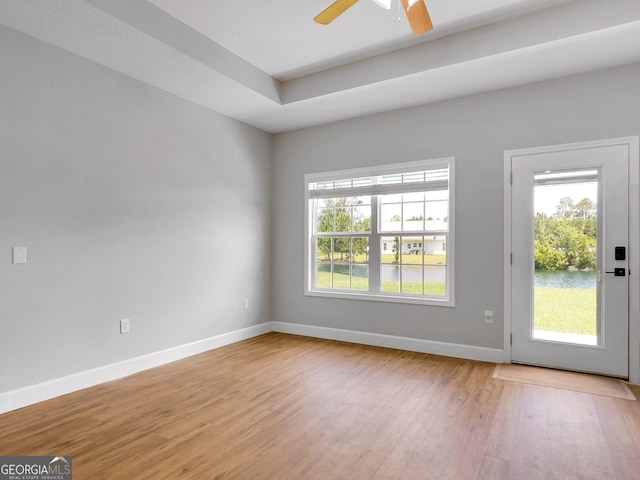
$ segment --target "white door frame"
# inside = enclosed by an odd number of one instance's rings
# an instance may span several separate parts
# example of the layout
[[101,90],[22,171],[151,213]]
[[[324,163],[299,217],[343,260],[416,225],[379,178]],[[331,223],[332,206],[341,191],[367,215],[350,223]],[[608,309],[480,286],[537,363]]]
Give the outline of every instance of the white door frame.
[[512,222],[511,166],[513,157],[519,156],[605,146],[622,145],[628,146],[629,156],[629,267],[630,271],[629,282],[629,381],[636,384],[640,384],[640,136],[635,136],[592,141],[504,151],[504,359],[504,363],[511,363],[512,356],[511,343],[512,321],[512,283],[511,264],[512,238],[511,234]]

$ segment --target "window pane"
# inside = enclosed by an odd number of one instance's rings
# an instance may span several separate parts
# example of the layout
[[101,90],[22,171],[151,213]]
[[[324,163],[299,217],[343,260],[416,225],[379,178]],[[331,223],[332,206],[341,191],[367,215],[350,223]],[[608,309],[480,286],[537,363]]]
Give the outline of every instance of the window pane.
[[334,263],[349,263],[351,254],[350,238],[346,237],[337,237],[333,239],[333,259]]
[[317,238],[316,276],[315,287],[346,290],[369,291],[369,237],[336,237],[334,238]]
[[400,244],[401,240],[400,237],[382,237],[381,240],[382,245],[381,248],[381,264],[399,264],[400,254]]
[[369,260],[369,237],[354,237],[352,240],[352,255],[353,263],[366,264]]
[[424,294],[434,296],[446,296],[446,267],[447,263],[446,246],[446,235],[438,235],[436,236],[425,236],[425,240],[424,247],[425,251],[424,260]]
[[425,218],[428,220],[437,220],[444,221],[447,219],[448,211],[448,201],[433,201],[431,202],[426,202],[425,207]]
[[[408,265],[403,263],[401,270],[401,290],[403,293],[416,294],[423,294],[423,278],[422,280],[423,269],[422,265]],[[402,259],[406,258],[404,255]]]
[[399,265],[382,265],[381,270],[381,292],[400,292],[400,284]]
[[334,263],[333,268],[333,289],[350,289],[350,267],[348,263]]
[[381,195],[380,198],[382,204],[393,203],[400,203],[402,200],[402,195],[400,194],[391,194],[389,195]]
[[420,231],[424,230],[424,202],[404,203],[403,208],[403,231]]
[[424,197],[426,201],[448,200],[449,196],[449,194],[448,190],[434,190],[432,191],[428,191],[424,193]]
[[331,258],[332,246],[332,242],[331,238],[317,238],[316,249],[317,256],[316,261],[318,262],[330,262]]
[[360,206],[354,207],[353,212],[353,230],[359,232],[371,232],[371,205],[364,205]]
[[410,192],[412,193],[407,193],[402,195],[402,200],[405,202],[420,202],[424,201],[425,196],[425,192]]
[[381,291],[386,292],[400,292],[400,272],[399,268],[400,259],[401,237],[382,237],[381,242]]
[[351,290],[365,291],[369,291],[369,268],[368,264],[369,258],[369,237],[354,237],[352,240],[352,259],[351,275],[352,273],[351,286]]
[[352,228],[351,219],[351,208],[337,208],[335,211],[335,232],[350,232]]
[[315,283],[317,288],[332,288],[332,266],[331,261],[333,245],[332,238],[318,238],[316,245],[316,279]]
[[423,275],[424,253],[424,236],[420,235],[408,235],[402,237],[402,245],[400,261],[401,261],[401,292],[409,294],[419,295],[423,294]]
[[357,291],[369,291],[369,266],[366,264],[352,264],[352,270],[351,289]]
[[599,170],[579,170],[573,171],[539,173],[535,175],[534,193],[533,258],[534,267],[533,278],[534,289],[532,338],[540,340],[588,345],[600,345],[603,339],[599,338],[598,299],[598,283],[597,279]]
[[424,294],[432,296],[446,296],[446,266],[425,266],[424,273],[425,278],[424,289]]
[[328,208],[323,208],[318,210],[316,217],[317,232],[332,232],[334,228],[334,214],[332,209]]
[[395,231],[401,231],[401,217],[402,211],[401,204],[384,204],[380,206],[381,215],[380,216],[381,220],[380,231],[384,232]]
[[331,264],[327,262],[323,262],[321,263],[316,263],[316,281],[315,283],[317,288],[331,288],[332,286]]
[[332,273],[332,283],[334,289],[350,289],[350,268],[351,246],[351,239],[346,237],[333,238],[333,245],[332,260],[333,264]]
[[358,197],[353,198],[353,205],[371,205],[371,196],[362,196]]

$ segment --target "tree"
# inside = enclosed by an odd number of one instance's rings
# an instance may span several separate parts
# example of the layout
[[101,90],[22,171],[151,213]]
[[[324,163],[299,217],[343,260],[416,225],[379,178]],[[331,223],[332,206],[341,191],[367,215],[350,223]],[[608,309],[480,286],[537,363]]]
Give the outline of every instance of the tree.
[[394,263],[398,264],[399,262],[400,248],[400,237],[395,236],[397,237],[394,237],[393,251],[394,255]]
[[559,203],[556,207],[556,213],[555,218],[566,218],[570,217],[572,212],[574,208],[574,204],[573,200],[569,197],[561,198]]
[[[352,241],[352,251],[353,255],[365,255],[365,261],[368,262],[369,245],[369,241],[368,237],[354,237]],[[354,230],[360,232],[371,232],[371,217],[365,217],[363,218],[359,218],[356,223],[354,218]]]
[[364,216],[356,210],[354,210],[353,219],[353,230],[356,232],[371,232],[371,216]]
[[332,250],[332,243],[331,238],[321,237],[317,239],[317,249],[318,251],[326,256],[327,260],[330,260],[330,258]]
[[588,198],[584,198],[574,206],[574,218],[578,218],[584,220],[588,219],[595,218],[597,214],[597,205],[592,201]]
[[581,270],[592,270],[596,268],[597,256],[597,205],[588,198],[583,199],[575,205],[571,197],[563,197],[556,208],[556,212],[551,219],[545,213],[537,213],[534,222],[534,231],[535,237],[534,252],[535,268],[549,270],[560,270],[572,267]]
[[[325,200],[325,206],[319,210],[317,224],[317,228],[318,232],[326,233],[330,233],[338,231],[343,231],[347,224],[351,224],[346,208],[348,202],[348,198],[338,198],[336,199],[329,199]],[[326,237],[319,237],[317,246],[318,251],[325,255],[329,261],[335,251],[344,253],[344,242],[338,242]]]
[[589,238],[583,236],[580,240],[577,251],[575,266],[580,270],[595,269],[597,260],[596,251],[596,240]]
[[[319,209],[317,223],[317,231],[323,233],[346,232],[361,231],[371,231],[371,221],[370,216],[366,217],[357,209],[352,207],[362,204],[361,200],[348,197],[326,199],[324,207]],[[327,260],[331,259],[334,254],[340,254],[340,261],[343,262],[352,258],[355,254],[368,253],[368,239],[360,238],[352,239],[348,237],[319,237],[317,247],[319,252],[326,256]]]
[[550,248],[538,240],[535,241],[534,260],[536,269],[547,270],[564,270],[569,266],[565,256],[560,251]]
[[359,255],[365,255],[365,261],[368,262],[369,244],[369,239],[366,237],[355,237],[352,241],[352,248],[354,256]]

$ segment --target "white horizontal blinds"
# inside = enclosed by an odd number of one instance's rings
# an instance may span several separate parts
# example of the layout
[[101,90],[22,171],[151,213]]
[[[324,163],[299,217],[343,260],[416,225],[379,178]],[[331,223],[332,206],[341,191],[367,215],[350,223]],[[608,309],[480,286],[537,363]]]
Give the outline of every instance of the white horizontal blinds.
[[574,171],[554,172],[548,171],[536,173],[534,177],[534,185],[538,186],[541,185],[567,184],[572,183],[586,183],[593,182],[598,180],[599,172],[598,170],[583,170],[579,171]]
[[399,172],[362,177],[348,178],[335,178],[319,179],[309,182],[309,199],[324,198],[370,196],[379,195],[430,191],[439,190],[447,190],[449,183],[449,173],[448,166],[416,171]]

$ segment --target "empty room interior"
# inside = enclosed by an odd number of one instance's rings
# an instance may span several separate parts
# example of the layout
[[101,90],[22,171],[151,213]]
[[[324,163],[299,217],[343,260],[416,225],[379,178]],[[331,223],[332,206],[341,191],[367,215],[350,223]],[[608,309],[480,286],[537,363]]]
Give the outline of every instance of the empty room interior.
[[0,464],[18,457],[50,457],[74,471],[76,479],[214,478],[219,479],[640,479],[640,93],[640,1],[577,0],[266,0],[1,0],[0,9]]

